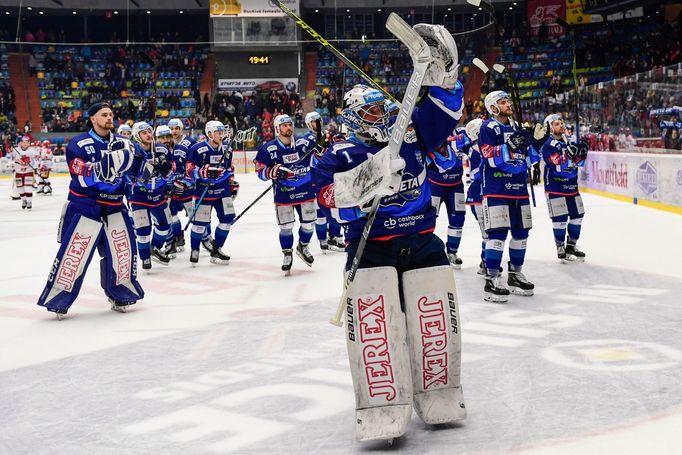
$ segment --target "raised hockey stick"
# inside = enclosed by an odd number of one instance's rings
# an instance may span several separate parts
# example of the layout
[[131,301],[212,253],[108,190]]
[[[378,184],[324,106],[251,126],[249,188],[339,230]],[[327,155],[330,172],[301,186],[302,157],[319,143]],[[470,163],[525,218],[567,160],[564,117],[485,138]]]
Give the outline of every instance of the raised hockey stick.
[[[386,28],[394,34],[408,49],[414,64],[414,69],[408,84],[390,137],[388,146],[391,159],[399,156],[401,146],[417,100],[428,66],[432,60],[432,56],[429,47],[417,32],[399,16],[395,13],[391,13],[386,23]],[[330,321],[331,324],[339,327],[343,326],[341,319],[347,304],[347,296],[353,284],[369,235],[380,205],[381,197],[375,195],[351,266],[345,280],[344,289],[334,316]]]
[[273,0],[274,3],[288,16],[292,19],[304,30],[319,43],[326,48],[333,54],[358,73],[370,85],[383,93],[386,98],[394,102],[399,102],[370,76],[366,74],[363,70],[346,57],[344,54],[318,33],[280,0]]
[[[519,125],[523,122],[523,113],[520,105],[518,87],[513,72],[501,64],[497,63],[493,65],[493,69],[500,74],[506,74],[507,80],[510,87],[510,95],[512,98],[512,103],[514,106],[514,111],[518,114],[520,122]],[[530,191],[533,207],[536,207],[536,199],[534,191],[534,187],[531,180]],[[516,130],[516,122],[513,115],[512,117],[511,123],[514,130]],[[528,169],[530,169],[530,165],[528,165]]]

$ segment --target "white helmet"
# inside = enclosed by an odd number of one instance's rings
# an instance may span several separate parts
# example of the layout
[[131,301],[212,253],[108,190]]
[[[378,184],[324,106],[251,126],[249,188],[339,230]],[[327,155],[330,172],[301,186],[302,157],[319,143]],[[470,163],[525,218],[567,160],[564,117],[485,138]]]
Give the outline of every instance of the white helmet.
[[168,121],[167,126],[170,128],[174,127],[178,127],[182,130],[184,129],[184,125],[181,119],[177,118],[173,118]]
[[140,142],[141,142],[139,135],[140,132],[147,130],[153,131],[152,127],[147,122],[141,121],[142,122],[137,122],[133,124],[132,129],[132,137],[135,141]]
[[[360,84],[355,86],[344,95],[344,108],[341,113],[341,120],[349,129],[361,138],[366,140],[380,142],[387,142],[390,136],[389,125],[390,115],[387,109],[386,99],[383,93],[376,89]],[[380,106],[382,114],[377,116],[376,120],[370,121],[365,119],[368,110],[374,106]]]
[[166,125],[161,125],[156,128],[155,136],[157,137],[157,138],[165,136],[172,136],[170,128]]
[[280,127],[281,125],[287,123],[291,123],[293,126],[293,122],[290,116],[286,114],[282,114],[278,115],[274,118],[273,125],[276,136],[280,136]]
[[[499,108],[497,104],[500,100],[505,99],[511,99],[508,93],[504,91],[493,91],[486,96],[484,100],[484,104],[488,112],[491,116],[499,114]],[[493,107],[498,111],[496,112],[492,111]]]
[[224,132],[226,131],[225,126],[222,122],[215,120],[211,120],[206,123],[205,128],[205,132],[207,139],[213,140],[213,133],[217,131]]
[[483,120],[479,118],[477,118],[468,122],[465,127],[465,131],[467,136],[472,143],[476,143],[478,139],[480,130]]
[[314,111],[307,113],[305,116],[305,124],[311,131],[315,131],[313,125],[315,125],[317,119],[321,121],[321,117],[319,113],[315,111]]
[[546,126],[547,130],[551,133],[552,133],[552,123],[557,120],[562,120],[562,118],[560,114],[550,114],[543,120],[543,125]]
[[124,135],[122,134],[127,133],[129,135],[133,134],[132,133],[131,127],[127,124],[123,123],[125,124],[122,124],[118,127],[117,132],[120,135]]

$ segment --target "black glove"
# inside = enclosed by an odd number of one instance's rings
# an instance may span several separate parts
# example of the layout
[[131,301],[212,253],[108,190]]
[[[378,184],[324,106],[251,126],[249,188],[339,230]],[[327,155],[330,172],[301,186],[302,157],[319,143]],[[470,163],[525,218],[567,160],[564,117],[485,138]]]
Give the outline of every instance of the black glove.
[[579,142],[578,147],[578,151],[577,158],[581,160],[584,160],[587,156],[589,148],[588,142],[583,140]]
[[510,150],[514,152],[519,153],[525,154],[530,142],[527,137],[525,133],[516,131],[510,135],[506,142],[506,144]]

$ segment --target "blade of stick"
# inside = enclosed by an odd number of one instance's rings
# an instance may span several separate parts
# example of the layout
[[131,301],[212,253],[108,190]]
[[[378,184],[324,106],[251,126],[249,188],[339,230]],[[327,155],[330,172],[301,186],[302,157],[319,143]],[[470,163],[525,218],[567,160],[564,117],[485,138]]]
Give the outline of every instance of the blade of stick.
[[501,74],[502,73],[505,71],[505,67],[502,64],[496,63],[493,66],[493,70]]
[[398,38],[406,46],[413,57],[416,63],[430,62],[431,56],[428,46],[418,33],[397,14],[395,13],[391,13],[386,23],[386,28]]
[[478,58],[474,58],[472,62],[475,66],[479,68],[484,74],[486,74],[490,71],[488,67],[483,61]]

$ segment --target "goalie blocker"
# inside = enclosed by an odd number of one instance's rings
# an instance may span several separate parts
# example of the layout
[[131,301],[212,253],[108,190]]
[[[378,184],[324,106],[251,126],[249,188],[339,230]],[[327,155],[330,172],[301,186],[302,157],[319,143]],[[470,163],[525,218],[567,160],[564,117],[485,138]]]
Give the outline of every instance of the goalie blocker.
[[356,399],[356,438],[360,441],[395,438],[404,434],[411,419],[413,407],[421,419],[428,424],[439,424],[457,421],[467,417],[460,383],[461,349],[460,320],[453,272],[448,265],[406,271],[402,275],[402,291],[406,312],[401,311],[398,274],[394,267],[375,267],[358,270],[354,285],[347,299],[347,346]]

